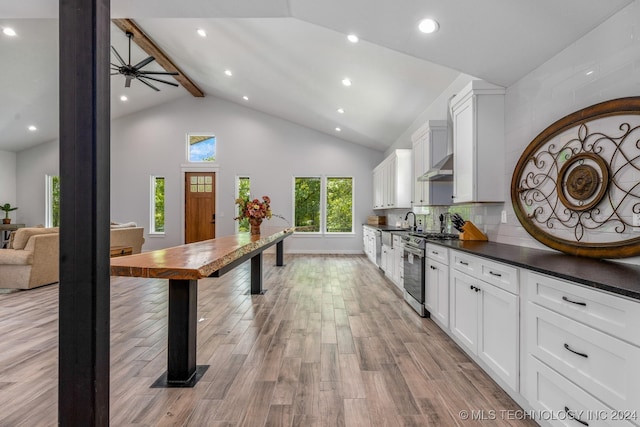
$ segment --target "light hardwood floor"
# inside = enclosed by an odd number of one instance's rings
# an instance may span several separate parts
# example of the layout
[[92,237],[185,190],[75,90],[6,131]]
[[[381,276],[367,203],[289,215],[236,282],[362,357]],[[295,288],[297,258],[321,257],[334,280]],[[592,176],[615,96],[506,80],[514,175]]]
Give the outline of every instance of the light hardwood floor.
[[[518,406],[451,341],[431,320],[419,318],[402,300],[399,293],[364,256],[328,256],[286,255],[286,267],[273,267],[274,257],[264,256],[264,296],[249,296],[249,266],[248,262],[222,277],[200,280],[198,287],[198,363],[211,365],[201,381],[193,389],[161,389],[149,387],[166,368],[166,337],[167,281],[113,277],[111,307],[111,388],[110,417],[112,426],[393,426],[536,425],[529,421],[506,420],[464,421],[458,415],[460,411],[483,411],[519,410]],[[57,355],[58,285],[0,296],[0,427],[57,425]]]

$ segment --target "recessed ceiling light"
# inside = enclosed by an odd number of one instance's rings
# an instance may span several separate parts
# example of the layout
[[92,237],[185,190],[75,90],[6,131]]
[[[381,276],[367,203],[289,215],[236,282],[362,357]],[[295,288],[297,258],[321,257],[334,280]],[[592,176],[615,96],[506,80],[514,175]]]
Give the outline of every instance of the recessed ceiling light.
[[337,111],[338,113],[343,114],[344,114],[345,110],[342,108],[338,108]]
[[342,84],[345,86],[350,86],[352,85],[352,81],[348,78],[344,78],[342,81]]
[[340,127],[336,127],[335,130],[335,131],[340,132],[341,130],[341,128]]
[[197,29],[197,34],[202,37],[206,37],[207,35],[206,31],[203,29]]
[[38,130],[37,129],[37,127],[33,125],[29,125],[31,126],[28,126],[28,130],[33,132],[34,131]]
[[4,34],[8,36],[15,36],[18,34],[12,28],[6,27],[4,28],[3,29],[3,34]]
[[228,69],[224,71],[225,75],[230,76],[234,75],[233,74],[231,70]]
[[249,99],[249,97],[245,95],[246,96],[241,97],[244,99],[242,100],[248,101]]
[[126,95],[122,95],[121,97],[120,95],[120,100],[123,101],[123,102],[128,100],[128,97]]
[[353,34],[349,34],[347,37],[348,41],[350,41],[352,43],[357,43],[359,41],[359,37],[357,35]]
[[588,76],[594,73],[594,71],[592,70],[590,70],[585,73],[587,76]]
[[428,18],[421,20],[418,26],[418,27],[421,32],[429,34],[438,31],[439,27],[439,26],[438,22],[430,18]]

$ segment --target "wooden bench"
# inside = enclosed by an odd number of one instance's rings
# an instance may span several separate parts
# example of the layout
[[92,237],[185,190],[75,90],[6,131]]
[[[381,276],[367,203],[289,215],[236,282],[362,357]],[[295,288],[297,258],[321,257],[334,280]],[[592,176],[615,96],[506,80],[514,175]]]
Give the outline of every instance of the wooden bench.
[[168,354],[167,371],[151,387],[193,387],[206,371],[209,365],[196,366],[197,302],[197,279],[219,276],[250,259],[251,263],[251,294],[262,294],[262,252],[268,248],[276,244],[276,266],[283,266],[283,240],[294,233],[292,227],[287,229],[261,226],[262,235],[256,236],[244,233],[153,251],[111,259],[111,276],[119,276],[169,279],[168,324]]

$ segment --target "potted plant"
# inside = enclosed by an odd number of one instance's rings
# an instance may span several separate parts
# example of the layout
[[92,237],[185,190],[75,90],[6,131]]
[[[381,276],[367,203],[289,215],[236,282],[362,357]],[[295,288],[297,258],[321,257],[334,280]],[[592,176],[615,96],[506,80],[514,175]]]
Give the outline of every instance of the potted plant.
[[0,210],[4,211],[6,215],[4,219],[3,220],[3,224],[10,224],[11,220],[9,216],[9,211],[13,211],[18,209],[18,207],[13,207],[8,203],[3,204],[5,205],[0,206]]

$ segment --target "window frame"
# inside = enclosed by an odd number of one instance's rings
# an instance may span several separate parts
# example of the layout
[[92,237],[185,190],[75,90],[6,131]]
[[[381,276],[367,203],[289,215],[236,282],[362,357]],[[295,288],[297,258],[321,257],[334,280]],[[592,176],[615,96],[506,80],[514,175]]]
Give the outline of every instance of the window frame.
[[[351,176],[343,175],[331,175],[329,176],[325,176],[324,183],[324,211],[322,216],[324,224],[323,230],[325,235],[330,236],[336,236],[355,235],[355,177]],[[327,231],[327,226],[328,194],[328,188],[327,184],[330,179],[351,179],[351,232],[333,232]]]
[[[294,231],[295,236],[320,237],[337,237],[352,236],[356,234],[355,227],[355,208],[356,196],[355,194],[356,180],[354,176],[346,175],[294,175],[292,178],[292,222],[295,227],[296,193],[296,179],[303,178],[311,178],[320,179],[320,226],[318,232]],[[351,212],[352,210],[351,232],[330,232],[326,230],[327,224],[327,184],[328,180],[334,178],[347,178],[351,179],[352,187],[352,199]]]
[[[251,188],[251,174],[238,174],[235,178],[235,187],[234,194],[235,196],[234,201],[240,197],[239,190],[240,192],[240,179],[249,179],[249,192]],[[240,230],[240,220],[234,220],[235,223],[234,228],[236,233],[245,232]],[[238,206],[234,204],[234,219],[238,213]],[[250,193],[249,196],[250,198]]]
[[[186,134],[185,149],[185,157],[186,161],[190,164],[207,164],[216,165],[218,162],[218,146],[217,144],[218,140],[215,134],[208,132],[190,132]],[[209,160],[196,161],[192,160],[190,155],[191,151],[190,149],[191,145],[190,140],[193,137],[201,137],[214,138],[214,147],[215,147],[213,155],[214,159],[209,161]]]
[[53,193],[52,195],[53,187],[53,180],[56,178],[60,179],[60,175],[54,175],[46,174],[45,177],[45,227],[55,227],[53,220]]
[[[148,236],[166,236],[166,177],[163,175],[150,175],[150,195],[149,197],[150,215],[149,231]],[[155,197],[157,181],[159,179],[164,180],[165,188],[164,186],[165,207],[164,212],[165,216],[164,231],[157,231],[155,228],[155,222],[156,206]]]
[[292,218],[293,226],[296,227],[296,179],[302,179],[300,178],[311,179],[320,179],[320,198],[319,202],[320,206],[319,213],[319,221],[320,219],[319,227],[317,232],[299,231],[294,231],[295,234],[299,236],[322,236],[324,228],[323,217],[324,219],[323,210],[323,201],[324,193],[323,176],[319,175],[303,175],[298,176],[293,176],[292,181]]

